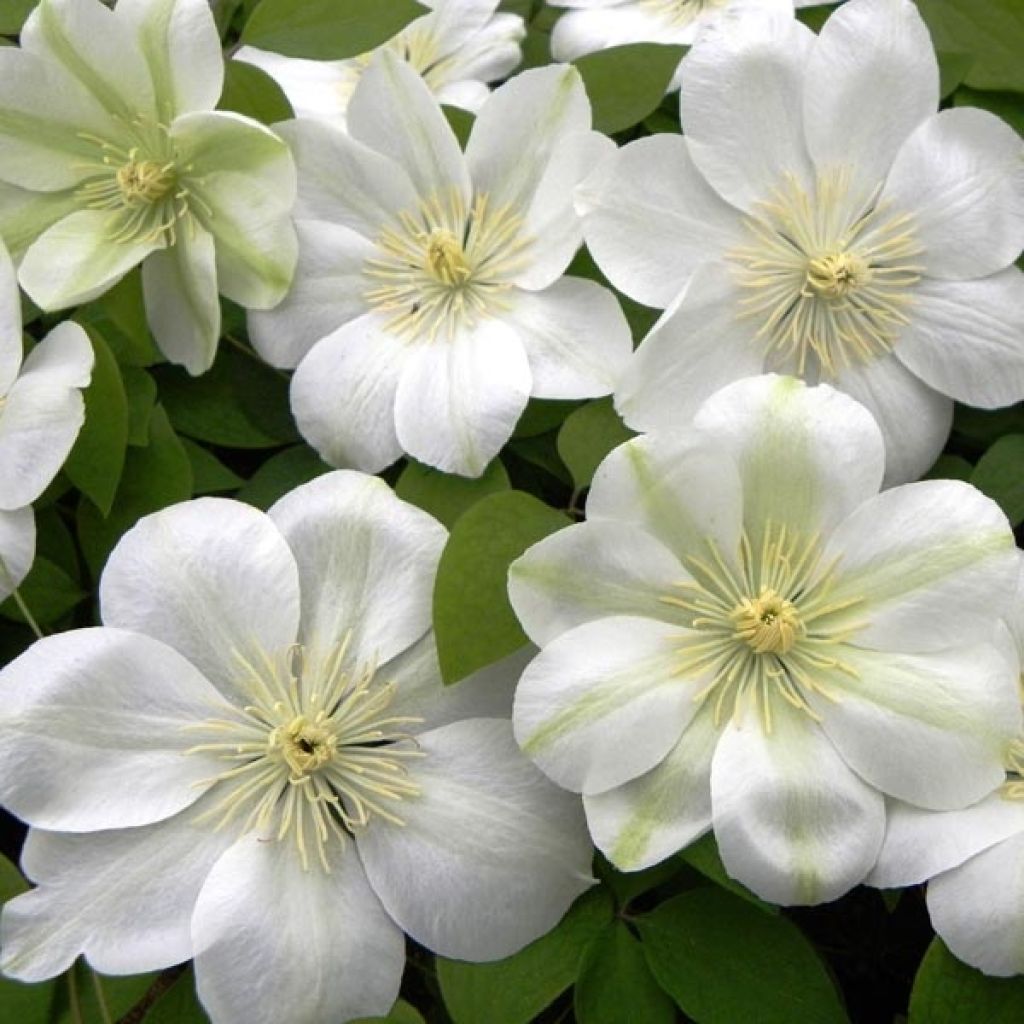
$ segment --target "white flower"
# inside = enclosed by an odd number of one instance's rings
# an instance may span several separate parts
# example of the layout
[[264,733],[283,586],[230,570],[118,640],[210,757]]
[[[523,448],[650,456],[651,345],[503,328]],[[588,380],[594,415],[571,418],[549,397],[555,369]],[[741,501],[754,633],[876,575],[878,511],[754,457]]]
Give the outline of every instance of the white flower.
[[0,232],[19,265],[19,283],[40,307],[54,311],[94,299],[140,262],[148,322],[164,355],[196,374],[210,367],[221,327],[218,291],[243,306],[263,309],[279,301],[290,283],[296,256],[296,240],[289,216],[294,197],[294,167],[285,144],[266,127],[237,114],[213,111],[223,87],[223,56],[207,0],[120,0],[113,12],[97,0],[43,0],[24,24],[19,47],[0,47]]
[[1024,277],[1013,264],[1024,242],[1024,143],[1010,127],[986,111],[961,107],[937,113],[938,69],[927,30],[910,0],[850,0],[833,13],[818,37],[792,17],[752,18],[699,41],[683,63],[681,109],[684,136],[661,134],[631,143],[603,165],[580,189],[588,246],[614,285],[640,302],[669,309],[641,346],[617,390],[616,405],[635,429],[675,428],[687,423],[703,399],[727,382],[771,369],[827,381],[864,403],[879,421],[887,445],[887,482],[917,478],[934,460],[948,435],[953,398],[982,408],[1008,404],[1024,396]]
[[727,871],[762,897],[780,903],[814,903],[835,898],[863,879],[875,862],[883,837],[886,795],[928,808],[961,808],[989,793],[1003,779],[1002,760],[1020,725],[1014,659],[991,641],[992,625],[1007,609],[1014,586],[1015,552],[1010,526],[996,504],[962,481],[927,481],[878,493],[885,458],[879,429],[862,406],[830,387],[771,376],[736,382],[709,399],[696,416],[696,427],[677,436],[647,435],[621,445],[599,466],[587,504],[588,522],[564,529],[530,548],[511,568],[509,593],[530,639],[543,648],[518,685],[513,719],[520,746],[556,783],[583,794],[591,835],[612,862],[625,871],[656,864],[712,827]]
[[[1007,780],[996,792],[966,810],[934,814],[899,802],[891,806],[884,844],[878,862],[867,882],[882,887],[907,886],[928,880],[927,903],[933,926],[954,955],[989,974],[1004,976],[1024,973],[1024,822],[1024,736],[1012,747],[1007,760]],[[1021,557],[1015,605],[1008,622],[1013,635],[1020,666],[1024,670],[1024,561]]]
[[[409,63],[423,78],[440,103],[477,111],[490,94],[486,83],[506,78],[521,61],[520,42],[525,34],[525,24],[517,14],[495,13],[499,0],[423,0],[432,11],[416,19],[383,46]],[[278,81],[298,117],[324,118],[345,130],[347,106],[362,74],[376,51],[342,61],[324,61],[288,57],[246,45],[236,52],[234,58],[260,67]]]
[[407,452],[426,464],[465,475],[478,476],[509,437],[529,397],[574,398],[609,394],[632,349],[628,326],[612,293],[590,281],[562,276],[580,242],[580,224],[571,204],[571,188],[613,144],[591,129],[591,108],[576,70],[561,65],[525,72],[496,90],[479,111],[464,155],[436,100],[410,66],[386,51],[379,53],[360,81],[348,110],[348,135],[322,122],[301,119],[281,126],[299,166],[299,266],[290,295],[272,312],[249,314],[250,336],[260,355],[279,367],[298,367],[291,384],[291,404],[301,433],[329,463],[376,472]]
[[64,971],[80,952],[98,970],[112,974],[149,972],[194,956],[199,996],[215,1024],[327,1024],[388,1011],[397,994],[404,962],[403,931],[443,955],[474,960],[504,957],[548,930],[589,883],[590,846],[577,800],[559,792],[518,753],[508,718],[512,679],[498,672],[446,691],[439,678],[430,620],[432,583],[446,531],[430,516],[398,500],[382,481],[349,471],[325,475],[281,499],[267,515],[229,499],[198,499],[147,516],[123,537],[108,561],[99,589],[104,625],[43,638],[0,673],[0,794],[8,807],[32,826],[21,863],[37,888],[5,905],[2,922],[2,968],[12,977],[35,981]]

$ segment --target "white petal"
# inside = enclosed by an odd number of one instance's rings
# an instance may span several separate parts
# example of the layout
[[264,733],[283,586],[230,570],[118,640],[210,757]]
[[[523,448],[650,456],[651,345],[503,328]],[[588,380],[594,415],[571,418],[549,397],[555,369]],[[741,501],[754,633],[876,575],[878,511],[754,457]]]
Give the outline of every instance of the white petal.
[[4,905],[2,923],[3,971],[24,981],[36,981],[64,972],[81,952],[98,971],[113,974],[138,974],[181,963],[192,955],[190,920],[199,891],[212,865],[234,838],[230,829],[218,832],[194,823],[203,806],[202,802],[168,820],[149,826],[78,835],[30,831],[22,856],[23,869],[40,886]]
[[710,828],[712,812],[710,782],[711,760],[719,735],[709,708],[703,708],[691,721],[675,746],[654,769],[620,787],[600,794],[583,796],[590,831],[596,844],[616,867],[624,871],[637,871],[652,866],[690,844]]
[[1014,266],[988,277],[970,281],[924,280],[914,290],[914,306],[896,349],[897,356],[915,374],[939,392],[976,407],[993,408],[1014,403],[1024,397],[1024,293],[1024,273]]
[[700,681],[680,674],[678,651],[685,629],[638,617],[615,616],[583,624],[552,640],[526,669],[517,689],[513,716],[516,738],[525,753],[560,786],[590,794],[612,789],[652,769],[668,754],[699,707],[693,698],[700,689]]
[[[34,240],[54,224],[79,208],[79,199],[74,188],[51,192],[38,192],[20,188],[5,181],[0,181],[0,233],[13,259],[19,261]],[[3,164],[2,154],[12,152],[6,139],[0,153],[0,171]],[[0,53],[10,51],[14,47],[5,47]]]
[[770,15],[754,16],[730,24],[729,31],[707,33],[691,50],[681,68],[681,118],[693,161],[718,193],[739,208],[750,211],[756,202],[766,200],[788,172],[803,182],[811,181],[810,161],[806,150],[801,112],[805,70],[816,36],[792,17]]
[[342,1020],[387,1014],[397,997],[404,963],[404,938],[369,887],[354,846],[329,845],[330,873],[317,864],[304,871],[295,850],[287,842],[263,841],[251,835],[238,841],[214,864],[198,897],[192,926],[198,995],[211,1018],[224,1024],[332,1024]]
[[346,112],[348,101],[360,74],[354,61],[327,61],[290,57],[244,45],[233,54],[233,59],[256,66],[274,78],[285,94],[296,116],[304,126],[307,119],[322,119],[343,131],[346,126]]
[[221,770],[217,761],[201,754],[183,755],[196,742],[186,727],[213,717],[224,704],[212,686],[179,654],[149,637],[114,629],[92,628],[57,634],[38,641],[0,673],[3,712],[0,716],[0,787],[6,807],[35,827],[73,832],[143,825],[162,820],[191,805],[203,793],[202,785]]
[[765,734],[759,716],[751,714],[726,726],[715,752],[711,771],[713,825],[721,857],[728,873],[765,900],[786,905],[810,905],[836,899],[863,879],[875,861],[883,839],[885,816],[883,797],[849,769],[827,737],[809,716],[778,699],[772,704],[772,732]]
[[862,403],[874,417],[882,432],[886,451],[886,469],[883,487],[919,479],[934,463],[948,439],[953,415],[953,400],[938,393],[916,377],[891,353],[867,363],[858,363],[841,371],[833,382],[834,386]]
[[365,262],[376,254],[376,247],[355,231],[336,222],[300,220],[295,225],[299,242],[298,261],[292,287],[282,302],[271,310],[250,312],[248,316],[249,336],[254,348],[266,361],[279,368],[294,369],[318,341],[363,314],[368,309],[365,297],[367,283],[362,271]]
[[373,312],[351,320],[316,343],[299,365],[291,383],[291,407],[302,436],[332,465],[353,467],[370,472],[377,472],[394,462],[402,453],[395,426],[396,394],[403,368],[411,356],[408,345],[386,328],[389,315]]
[[15,269],[8,250],[0,240],[0,397],[5,396],[18,375],[22,363],[23,347],[20,296]]
[[0,509],[16,509],[35,501],[56,475],[71,449],[84,420],[84,403],[80,389],[88,384],[93,358],[92,347],[86,334],[78,324],[68,321],[56,328],[38,344],[26,360],[21,374],[8,393],[0,414]]
[[936,480],[903,485],[868,500],[837,528],[825,547],[823,565],[840,558],[836,582],[829,599],[838,604],[856,600],[852,615],[863,626],[853,639],[860,646],[902,651],[929,650],[986,639],[996,620],[1010,609],[1017,573],[1017,561],[1010,527],[997,505],[970,485],[960,481]]
[[885,889],[918,884],[961,864],[978,853],[1010,837],[1024,833],[1024,802],[1007,798],[998,791],[967,809],[945,812],[930,811],[899,802],[891,802],[888,808],[886,834],[879,860],[867,880],[868,884]]
[[710,538],[721,552],[737,551],[741,532],[742,494],[738,473],[725,452],[706,437],[692,433],[675,438],[649,436],[636,438],[614,449],[597,468],[586,504],[589,520],[610,519],[639,526],[662,543],[682,560],[696,552],[706,553],[705,540]]
[[104,623],[154,636],[186,656],[227,697],[241,706],[252,702],[242,684],[248,664],[260,664],[263,654],[274,654],[296,641],[299,617],[299,580],[294,558],[279,530],[265,514],[245,504],[221,498],[202,498],[174,505],[143,518],[123,536],[110,555],[101,578],[99,596]]
[[763,372],[766,354],[749,324],[736,315],[743,295],[727,265],[712,262],[699,266],[680,295],[650,331],[620,377],[615,398],[616,407],[628,425],[637,430],[677,431],[689,426],[702,403],[719,388],[734,381]]
[[533,382],[532,393],[534,397],[565,399],[593,397],[610,393],[632,351],[632,340],[629,326],[612,292],[589,280],[565,276],[550,287],[538,292],[519,292],[509,313],[509,322],[517,329],[528,359]]
[[348,109],[348,128],[352,137],[394,160],[408,173],[420,199],[435,197],[443,200],[453,193],[467,201],[470,193],[469,173],[459,145],[440,108],[425,82],[409,65],[387,50],[380,50],[364,73],[351,99]]
[[933,925],[950,950],[960,959],[988,974],[1002,977],[1024,973],[1024,833],[1006,840],[979,854],[961,866],[933,879],[927,891],[927,904]]
[[34,515],[31,507],[9,511],[0,510],[0,600],[6,600],[26,576],[34,560],[36,540],[36,533]]
[[[551,38],[551,53],[556,60],[572,61],[583,55],[611,47],[639,42],[650,42],[667,44],[692,42],[695,26],[692,21],[677,28],[671,25],[670,20],[656,10],[637,3],[623,3],[616,6],[596,6],[589,9],[571,11],[563,15],[555,25]],[[567,6],[586,7],[582,3]]]
[[395,423],[401,447],[424,463],[446,472],[478,477],[509,438],[531,392],[531,374],[524,348],[513,326],[501,320],[489,319],[455,332],[453,336],[415,347],[403,369],[396,394]]
[[440,955],[473,961],[502,959],[552,929],[577,895],[594,883],[589,873],[591,847],[578,798],[555,788],[517,751],[508,721],[472,718],[419,735],[418,742],[426,757],[410,764],[410,775],[423,789],[398,808],[404,827],[377,818],[355,839],[369,879],[388,912],[415,940]]
[[743,232],[740,214],[714,191],[694,165],[685,138],[671,134],[658,134],[629,143],[601,164],[576,188],[576,207],[584,217],[584,233],[588,248],[601,269],[615,287],[637,301],[659,308],[667,307],[680,291],[690,274],[705,260],[718,258],[739,244]]
[[114,15],[134,32],[137,46],[147,60],[156,90],[157,104],[162,118],[168,120],[181,113],[213,109],[219,100],[223,86],[224,62],[219,36],[208,0],[118,0]]
[[820,173],[843,167],[849,168],[853,187],[869,196],[884,178],[900,146],[920,123],[934,114],[939,102],[939,71],[929,33],[915,5],[908,0],[856,0],[838,7],[829,17],[809,55],[803,104],[808,146]]
[[143,262],[142,275],[147,320],[159,348],[171,362],[183,366],[194,376],[209,370],[215,356],[220,332],[220,308],[213,236],[200,226],[180,232],[174,245],[150,254]]
[[981,799],[1004,780],[1003,762],[1012,739],[1021,728],[1016,659],[995,646],[977,644],[917,655],[864,651],[845,646],[837,655],[851,673],[822,672],[822,681],[835,696],[835,703],[809,695],[808,700],[821,717],[821,726],[851,768],[872,785],[888,795],[924,807],[940,810],[957,809]]
[[802,529],[809,537],[820,531],[829,532],[837,523],[880,488],[884,466],[884,446],[880,430],[866,408],[825,384],[813,388],[794,378],[768,375],[737,382],[720,390],[703,405],[695,417],[695,425],[723,444],[736,460],[743,481],[744,521],[756,550],[759,533],[769,522]]
[[534,642],[543,645],[578,625],[608,616],[629,615],[682,625],[686,621],[678,609],[663,599],[672,595],[675,585],[691,577],[674,554],[640,527],[609,520],[592,520],[563,529],[533,545],[509,566],[509,599],[524,629]]
[[302,607],[302,642],[324,647],[340,643],[351,631],[350,654],[357,662],[383,664],[413,644],[430,628],[432,590],[437,563],[448,532],[428,514],[402,500],[381,480],[358,472],[340,471],[321,476],[291,491],[273,506],[269,515],[288,543],[298,565]]
[[911,215],[914,239],[925,249],[920,261],[928,275],[940,278],[977,278],[1002,270],[1015,260],[1024,246],[1024,142],[1010,126],[988,111],[965,107],[944,111],[924,121],[899,151],[878,202]]

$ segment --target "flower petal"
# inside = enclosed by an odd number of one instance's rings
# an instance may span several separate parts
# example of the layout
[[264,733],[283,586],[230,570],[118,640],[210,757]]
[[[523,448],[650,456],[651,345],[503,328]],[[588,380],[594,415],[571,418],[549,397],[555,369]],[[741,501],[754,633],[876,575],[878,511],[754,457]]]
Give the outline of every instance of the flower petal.
[[578,798],[555,788],[517,751],[507,720],[471,719],[420,734],[418,744],[426,756],[410,765],[410,774],[422,792],[398,807],[402,827],[377,818],[355,838],[369,881],[390,914],[415,940],[440,955],[474,961],[502,959],[552,929],[578,895],[594,883],[589,871],[592,850]]
[[755,550],[759,549],[760,532],[771,523],[797,528],[809,536],[828,531],[880,487],[884,465],[884,445],[879,428],[866,409],[842,393],[822,384],[813,388],[794,378],[767,375],[730,384],[708,399],[695,416],[695,425],[715,438],[731,453],[739,468],[743,483],[744,521]]
[[687,283],[685,290],[651,329],[621,375],[616,391],[616,408],[631,427],[640,430],[677,431],[689,427],[701,404],[722,386],[763,372],[766,352],[754,337],[752,328],[736,315],[743,295],[727,265],[711,261],[698,267]]
[[691,577],[674,554],[640,527],[609,520],[592,520],[563,529],[533,545],[509,566],[509,599],[524,629],[534,642],[543,645],[580,624],[609,616],[628,615],[680,625],[687,624],[679,609],[664,600],[678,583]]
[[40,640],[0,672],[4,708],[0,717],[0,790],[5,806],[31,825],[42,828],[74,832],[144,825],[164,819],[193,804],[222,766],[214,758],[198,755],[182,756],[195,742],[186,727],[214,716],[223,703],[212,686],[179,654],[151,638],[115,629],[93,628],[60,633]]
[[216,353],[220,331],[220,312],[213,236],[198,224],[179,233],[174,245],[152,253],[144,260],[142,268],[143,288],[147,320],[159,348],[171,362],[183,366],[193,375],[201,374],[210,368]]
[[448,533],[432,516],[399,499],[382,480],[358,472],[340,471],[326,474],[291,491],[271,508],[269,515],[286,540],[298,566],[302,606],[302,641],[327,647],[339,643],[351,632],[350,654],[357,662],[381,665],[416,642],[430,627],[432,590],[437,564]]
[[720,731],[714,724],[712,711],[707,706],[701,709],[685,729],[676,745],[659,764],[647,773],[615,789],[583,798],[589,827],[596,844],[616,867],[624,871],[638,871],[654,865],[687,846],[710,828],[712,811],[710,783],[711,761]]
[[88,337],[78,324],[68,321],[59,325],[30,353],[19,376],[6,396],[0,418],[0,509],[18,509],[35,501],[51,482],[70,452],[84,420],[84,403],[80,389],[89,383],[94,354]]
[[821,717],[821,727],[850,767],[873,786],[888,795],[929,809],[946,810],[961,808],[984,797],[1004,780],[1003,762],[1010,744],[1022,726],[1017,683],[1017,666],[1007,641],[1002,649],[986,643],[921,654],[880,653],[845,646],[837,656],[848,671],[822,672],[823,681],[836,698],[834,704],[810,693],[807,700]]
[[1018,834],[982,852],[961,866],[933,879],[928,888],[927,903],[933,925],[950,950],[960,959],[988,974],[1003,977],[1024,973],[1024,945],[1021,941],[1024,925],[1024,834]]
[[882,888],[902,887],[921,883],[940,873],[956,867],[980,852],[1015,835],[1024,834],[1024,802],[1008,798],[999,791],[963,810],[944,812],[929,811],[900,802],[891,802],[888,808],[885,840],[877,863],[867,880],[868,884]]
[[[866,363],[857,363],[840,371],[833,383],[835,387],[854,398],[868,409],[881,429],[886,451],[886,470],[883,487],[919,479],[934,463],[949,436],[953,413],[953,400],[935,391],[909,371],[893,353]],[[908,430],[907,423],[914,423],[914,429]]]
[[658,134],[629,143],[599,165],[576,189],[576,208],[584,217],[584,233],[588,247],[599,267],[617,289],[639,302],[659,308],[668,307],[694,270],[707,259],[715,259],[739,245],[743,233],[741,215],[712,189],[693,163],[686,139],[674,134]]
[[565,788],[590,794],[610,790],[650,770],[668,754],[699,707],[694,697],[700,690],[699,681],[680,674],[678,648],[686,630],[661,622],[632,616],[616,616],[585,623],[553,639],[528,666],[518,686],[513,715],[516,738],[525,753],[553,780]]
[[959,279],[984,277],[1012,265],[1024,244],[1024,142],[1008,124],[987,111],[965,107],[943,111],[921,124],[899,151],[878,202],[912,214],[914,239],[925,249],[920,262],[931,277]]
[[836,582],[829,595],[835,605],[856,602],[851,613],[862,624],[852,641],[859,646],[898,651],[933,650],[986,639],[996,621],[1009,610],[1018,571],[1011,528],[997,505],[970,485],[960,481],[934,480],[904,485],[887,491],[865,502],[835,530],[823,553],[824,565],[840,558]]
[[617,6],[574,4],[565,6],[583,7],[587,9],[569,11],[560,17],[551,34],[551,52],[555,60],[572,61],[583,55],[616,46],[639,42],[672,43],[690,44],[696,27],[693,20],[677,28],[660,11],[635,3],[624,3]]
[[202,498],[174,505],[143,518],[123,536],[109,556],[100,584],[99,593],[103,623],[154,636],[186,656],[228,699],[242,707],[252,702],[241,682],[247,664],[284,649],[296,640],[299,620],[299,580],[294,557],[278,529],[265,514],[242,503],[220,498]]
[[27,574],[34,560],[36,541],[35,519],[32,508],[28,507],[10,511],[0,510],[0,600],[6,600],[21,583]]
[[19,270],[19,283],[40,308],[51,311],[85,303],[102,294],[149,254],[162,246],[161,240],[150,236],[122,241],[111,237],[114,230],[111,210],[88,209],[75,212],[53,224],[32,243],[24,255]]
[[21,317],[21,299],[14,266],[8,250],[0,240],[0,398],[6,395],[16,379],[21,368],[23,357],[22,322]]
[[365,297],[367,285],[362,269],[366,261],[375,255],[376,247],[352,229],[336,223],[302,220],[295,223],[299,245],[296,272],[292,286],[284,300],[271,310],[250,312],[248,318],[249,336],[254,348],[267,361],[278,368],[295,369],[318,341],[362,315],[368,309]]
[[805,69],[816,38],[811,30],[790,16],[762,12],[730,23],[727,31],[710,32],[696,42],[680,69],[681,120],[694,164],[723,198],[742,209],[750,212],[758,201],[765,201],[788,173],[806,183],[812,179],[801,114]]
[[330,465],[355,467],[368,472],[377,472],[394,462],[402,453],[395,426],[396,395],[402,371],[410,356],[409,346],[387,329],[387,315],[368,313],[348,322],[316,343],[299,365],[291,383],[291,408],[303,436]]
[[[32,242],[54,224],[78,209],[79,199],[74,188],[53,192],[32,192],[0,180],[0,234],[13,260],[19,261]],[[0,148],[0,155],[6,146]]]
[[836,899],[864,879],[876,859],[883,839],[885,816],[883,797],[849,769],[828,738],[809,716],[778,699],[772,706],[772,731],[766,734],[755,714],[727,725],[715,750],[711,771],[713,825],[721,857],[728,873],[765,900],[785,905],[812,905]]
[[401,375],[396,395],[395,424],[402,448],[423,463],[448,472],[477,478],[509,438],[531,392],[531,374],[526,354],[515,328],[502,320],[486,319],[449,337],[441,337],[412,349]]
[[359,1017],[386,1015],[397,997],[404,963],[404,939],[370,888],[354,846],[329,845],[330,872],[317,865],[306,871],[291,844],[247,836],[228,849],[213,867],[200,891],[192,923],[197,989],[202,1004],[213,1019],[228,1024],[330,1024]]
[[353,138],[397,162],[408,173],[420,200],[446,199],[453,193],[467,203],[471,189],[468,170],[456,138],[428,86],[409,64],[385,49],[378,52],[364,73],[350,101],[347,114],[349,132]]
[[563,399],[592,397],[610,393],[632,351],[632,340],[629,326],[613,293],[592,281],[564,276],[548,288],[537,292],[518,292],[509,313],[509,322],[517,328],[528,359],[533,383],[531,395],[540,398]]
[[193,807],[154,825],[79,835],[30,831],[22,856],[22,867],[39,886],[7,903],[3,909],[1,967],[6,974],[31,983],[63,972],[81,952],[95,969],[109,974],[140,974],[180,963],[193,955],[189,921],[201,887],[212,865],[235,838],[231,830],[217,831],[195,825],[196,815],[204,805],[202,799]]
[[865,197],[871,195],[885,176],[901,144],[926,119],[933,115],[939,103],[939,79],[938,66],[929,33],[915,5],[907,0],[855,0],[832,11],[808,57],[803,105],[808,146],[819,172],[825,173],[840,167],[848,167],[853,187]]
[[221,96],[224,78],[224,60],[218,32],[209,4],[206,0],[118,0],[114,15],[135,35],[135,45],[147,62],[155,89],[158,112],[165,123],[185,112],[213,110]]
[[179,164],[188,168],[181,185],[198,199],[191,208],[198,221],[215,237],[219,288],[226,297],[248,308],[270,308],[283,298],[292,280],[297,257],[297,243],[290,215],[296,196],[296,170],[287,146],[279,137],[258,122],[234,113],[219,111],[184,114],[175,120],[169,133],[177,149]]

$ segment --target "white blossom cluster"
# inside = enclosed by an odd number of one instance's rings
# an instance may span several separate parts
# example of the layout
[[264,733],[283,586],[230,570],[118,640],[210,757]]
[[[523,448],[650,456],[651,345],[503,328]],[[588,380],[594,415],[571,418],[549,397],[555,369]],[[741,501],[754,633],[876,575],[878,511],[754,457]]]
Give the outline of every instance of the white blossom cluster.
[[[619,145],[596,130],[580,73],[561,62],[514,73],[525,27],[491,0],[440,0],[381,49],[349,61],[316,63],[245,47],[235,55],[278,78],[298,117],[272,126],[217,109],[225,63],[208,0],[41,0],[14,46],[0,48],[0,473],[0,599],[13,593],[33,562],[33,504],[61,468],[79,432],[94,353],[84,328],[66,319],[23,358],[19,290],[47,313],[95,299],[140,263],[147,322],[164,357],[197,376],[211,367],[221,332],[220,295],[245,308],[255,353],[290,376],[290,405],[301,434],[334,471],[287,494],[265,514],[231,499],[198,498],[144,517],[117,543],[99,582],[100,625],[44,637],[0,672],[0,801],[30,827],[21,866],[35,887],[3,908],[0,967],[30,982],[62,973],[81,953],[100,972],[138,974],[194,958],[199,996],[215,1024],[327,1024],[388,1011],[399,993],[406,936],[448,958],[497,960],[547,932],[590,884],[593,845],[623,872],[652,867],[712,830],[727,872],[763,899],[786,905],[832,901],[862,882],[887,887],[925,882],[934,925],[957,956],[993,974],[1024,973],[1024,739],[1019,682],[1024,661],[1024,569],[1008,520],[992,500],[959,480],[920,480],[948,439],[954,400],[989,409],[1024,399],[1024,143],[1004,121],[977,108],[939,110],[939,72],[930,36],[911,0],[847,0],[815,36],[786,0],[563,0],[551,47],[557,61],[636,40],[692,44],[675,75],[683,129]],[[447,531],[373,476],[406,455],[448,473],[477,478],[505,445],[530,400],[608,397],[636,436],[606,456],[586,497],[586,518],[533,545],[510,568],[510,602],[534,646],[453,687],[442,687],[431,621],[432,589]],[[615,291],[567,271],[583,243],[612,287],[663,314],[637,349]],[[476,114],[462,147],[441,104]]]

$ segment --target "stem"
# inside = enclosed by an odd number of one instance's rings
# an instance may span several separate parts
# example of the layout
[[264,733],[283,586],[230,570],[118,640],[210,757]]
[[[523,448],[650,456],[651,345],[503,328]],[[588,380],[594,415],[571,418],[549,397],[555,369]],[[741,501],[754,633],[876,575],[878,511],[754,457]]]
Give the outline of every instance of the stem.
[[13,587],[12,596],[20,612],[37,638],[42,639],[45,635],[22,597],[18,588],[14,583],[13,577],[2,558],[0,558],[0,575]]
[[113,1024],[112,1018],[105,997],[100,977],[94,970],[90,970],[102,1024]]
[[67,975],[69,994],[69,1006],[73,1024],[83,1024],[83,1019],[76,976],[75,977],[76,964],[72,964],[71,968],[68,970]]

